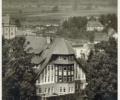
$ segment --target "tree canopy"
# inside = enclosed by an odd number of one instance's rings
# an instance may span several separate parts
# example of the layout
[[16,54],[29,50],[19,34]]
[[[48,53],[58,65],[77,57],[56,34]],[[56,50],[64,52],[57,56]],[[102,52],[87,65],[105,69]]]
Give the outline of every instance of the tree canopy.
[[106,26],[105,29],[106,31],[108,28],[112,28],[117,32],[118,27],[117,26],[117,18],[116,14],[108,14],[106,15],[101,15],[99,18],[99,20],[102,24]]
[[2,94],[3,100],[25,100],[26,98],[30,98],[36,95],[36,88],[35,84],[36,80],[35,79],[36,75],[32,68],[30,63],[33,56],[33,54],[28,54],[25,50],[26,45],[25,43],[26,39],[22,37],[17,37],[11,40],[6,40],[3,36],[2,41],[2,74]]
[[95,45],[95,52],[91,54],[93,55],[89,57],[89,59],[88,66],[89,64],[87,76],[88,85],[86,89],[86,92],[88,96],[92,98],[92,100],[117,100],[117,43],[115,39],[114,38],[110,38],[109,41],[106,42],[104,41],[100,43]]

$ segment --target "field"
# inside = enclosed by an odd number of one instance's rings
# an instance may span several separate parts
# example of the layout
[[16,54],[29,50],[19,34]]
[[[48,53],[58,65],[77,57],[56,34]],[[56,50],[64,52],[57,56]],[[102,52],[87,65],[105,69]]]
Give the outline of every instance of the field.
[[[36,17],[47,19],[63,19],[74,16],[82,16],[97,15],[106,14],[113,13],[117,14],[117,8],[115,7],[98,7],[98,9],[92,10],[85,10],[71,11],[60,11],[56,13],[41,13],[41,9],[37,8],[25,8],[19,9],[15,8],[9,9],[5,8],[7,9],[3,9],[3,14],[8,14],[12,16],[20,16],[20,15],[24,17],[28,18],[32,17],[34,19]],[[19,11],[20,10],[22,11],[21,15]]]

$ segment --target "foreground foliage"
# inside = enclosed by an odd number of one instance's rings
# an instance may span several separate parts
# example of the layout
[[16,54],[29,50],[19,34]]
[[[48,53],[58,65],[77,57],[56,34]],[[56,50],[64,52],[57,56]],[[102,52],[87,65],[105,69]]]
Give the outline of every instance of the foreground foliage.
[[35,81],[35,77],[36,75],[33,70],[30,66],[31,56],[32,58],[33,54],[27,54],[24,50],[26,46],[25,43],[25,38],[17,37],[11,40],[7,40],[3,38],[2,41],[2,94],[3,100],[25,100],[26,98],[30,98],[29,99],[34,96],[35,96],[36,92]]
[[114,38],[110,38],[108,42],[102,42],[96,45],[95,46],[95,50],[94,55],[92,52],[89,60],[88,61],[89,68],[88,71],[87,77],[88,81],[88,85],[86,89],[86,92],[89,97],[94,98],[91,100],[117,100],[117,43],[115,39]]

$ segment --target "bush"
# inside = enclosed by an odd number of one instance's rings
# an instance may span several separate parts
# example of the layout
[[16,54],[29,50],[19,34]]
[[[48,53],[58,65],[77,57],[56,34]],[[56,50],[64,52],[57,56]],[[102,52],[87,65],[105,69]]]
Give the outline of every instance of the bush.
[[[61,95],[57,96],[48,97],[45,99],[50,100],[83,100],[84,96],[84,93],[82,91],[72,94]],[[78,98],[83,98],[81,99]]]

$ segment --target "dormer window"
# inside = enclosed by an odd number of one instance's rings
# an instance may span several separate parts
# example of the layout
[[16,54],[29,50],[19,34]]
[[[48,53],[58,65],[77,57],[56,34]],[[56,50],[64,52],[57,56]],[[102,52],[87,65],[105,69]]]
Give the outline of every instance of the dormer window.
[[64,60],[68,59],[67,58],[67,56],[64,56]]
[[13,33],[10,34],[13,35]]
[[64,70],[66,70],[66,67],[64,67]]
[[39,93],[43,92],[42,91],[40,87],[39,89]]
[[50,70],[50,66],[48,66],[48,72]]
[[59,56],[59,59],[62,59],[62,56]]

